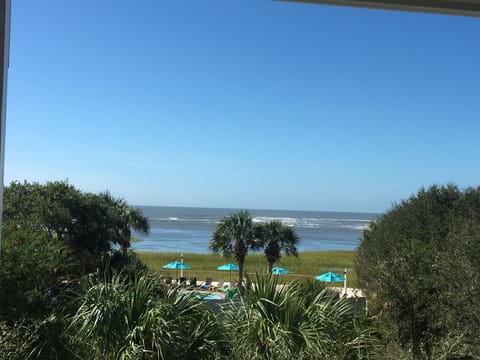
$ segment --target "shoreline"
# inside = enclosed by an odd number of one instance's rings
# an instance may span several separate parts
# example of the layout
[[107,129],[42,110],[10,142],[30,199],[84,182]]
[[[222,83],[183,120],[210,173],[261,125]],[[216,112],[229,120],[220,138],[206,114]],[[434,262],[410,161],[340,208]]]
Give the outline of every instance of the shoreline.
[[[172,251],[150,250],[136,250],[132,248],[133,251],[137,253],[154,253],[179,254],[183,253],[185,255],[187,254],[196,256],[201,255],[216,255],[220,256],[222,255],[212,252],[199,253],[197,252],[186,252]],[[343,249],[330,249],[328,250],[307,250],[299,252],[299,254],[318,253],[340,252],[353,253],[357,251],[356,249],[351,250]],[[261,251],[249,252],[247,256],[254,255],[252,256],[259,255],[263,255],[263,251],[259,250]],[[282,256],[283,258],[283,253]]]

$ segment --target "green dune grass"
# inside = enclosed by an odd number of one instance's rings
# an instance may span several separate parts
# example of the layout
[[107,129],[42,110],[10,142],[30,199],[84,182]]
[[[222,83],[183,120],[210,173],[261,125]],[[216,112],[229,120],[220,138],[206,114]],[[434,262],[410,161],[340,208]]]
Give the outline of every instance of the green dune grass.
[[[311,278],[328,271],[332,271],[343,276],[344,269],[347,268],[347,283],[348,287],[358,287],[357,276],[353,266],[356,253],[355,251],[309,251],[300,253],[298,257],[289,257],[285,256],[274,266],[279,266],[294,272],[292,275],[282,275],[278,277],[282,281],[290,281],[296,278]],[[225,258],[217,254],[191,254],[184,253],[184,262],[192,267],[192,269],[184,271],[184,276],[189,278],[196,277],[199,281],[203,281],[206,277],[211,277],[216,281],[223,279],[229,281],[230,279],[234,280],[238,278],[238,272],[219,271],[215,268],[225,263],[235,263],[234,258]],[[180,260],[180,254],[174,253],[148,252],[138,252],[140,259],[152,270],[162,275],[176,277],[180,277],[180,271],[163,269],[162,266],[174,260]],[[262,273],[266,273],[267,269],[267,263],[262,253],[251,253],[247,255],[245,263],[245,272],[250,275],[254,275],[255,272]],[[333,283],[334,286],[343,286],[343,283]]]

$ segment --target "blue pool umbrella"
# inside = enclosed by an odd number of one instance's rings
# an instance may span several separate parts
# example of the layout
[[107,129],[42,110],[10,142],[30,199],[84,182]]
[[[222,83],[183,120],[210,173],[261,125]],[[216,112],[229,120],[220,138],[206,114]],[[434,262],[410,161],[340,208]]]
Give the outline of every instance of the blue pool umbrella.
[[163,266],[163,268],[168,269],[182,270],[181,271],[181,275],[179,276],[183,277],[183,270],[187,269],[191,269],[191,266],[188,265],[183,262],[183,253],[182,255],[182,259],[181,261],[177,260],[173,262],[167,264]]
[[279,267],[274,267],[272,270],[272,274],[277,275],[292,274],[294,273],[286,269]]
[[225,264],[218,267],[217,266],[217,270],[226,271],[237,271],[239,270],[239,266],[235,264],[229,263],[230,264]]
[[345,279],[337,274],[332,272],[328,272],[317,276],[315,279],[320,281],[329,282],[343,282]]
[[228,264],[224,264],[218,267],[217,266],[217,270],[226,271],[230,271],[230,283],[231,281],[231,272],[233,271],[237,271],[239,270],[239,266],[235,264],[230,263]]
[[[163,266],[164,269],[173,269],[178,270],[191,269],[191,266],[188,265],[178,260],[175,261],[170,263],[169,263]],[[182,274],[183,276],[183,273]]]
[[163,268],[168,269],[177,269],[175,270],[182,269],[191,269],[191,266],[188,265],[178,260],[175,261],[170,263],[163,266]]

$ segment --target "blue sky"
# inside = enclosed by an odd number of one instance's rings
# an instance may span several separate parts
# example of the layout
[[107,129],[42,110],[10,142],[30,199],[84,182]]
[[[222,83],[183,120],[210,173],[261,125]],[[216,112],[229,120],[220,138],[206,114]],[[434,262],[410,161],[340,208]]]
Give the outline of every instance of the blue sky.
[[348,8],[258,0],[226,1],[170,0],[38,1],[14,0],[12,7],[11,51],[8,93],[5,183],[15,180],[44,181],[67,179],[82,190],[95,192],[108,190],[136,205],[154,205],[382,212],[424,186],[453,182],[462,187],[479,185],[480,125],[480,19]]

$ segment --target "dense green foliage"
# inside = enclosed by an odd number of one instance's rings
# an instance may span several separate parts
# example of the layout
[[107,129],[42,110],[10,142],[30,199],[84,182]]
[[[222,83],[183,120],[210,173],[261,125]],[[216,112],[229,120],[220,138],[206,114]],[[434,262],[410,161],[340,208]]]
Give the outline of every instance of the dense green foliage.
[[399,341],[402,346],[409,347],[414,359],[431,359],[454,354],[468,354],[480,356],[480,334],[478,330],[478,317],[480,313],[480,212],[480,188],[462,191],[452,185],[444,187],[433,186],[428,189],[421,189],[417,194],[395,206],[375,222],[365,231],[356,262],[359,280],[370,298],[371,309]]
[[26,360],[30,359],[45,360],[64,360],[72,359],[72,354],[67,347],[68,343],[68,339],[64,334],[64,330],[67,325],[63,317],[53,314],[42,320],[29,321],[30,319],[10,325],[0,322],[0,360]]
[[270,359],[274,360],[305,359],[351,359],[374,358],[378,355],[380,341],[373,322],[367,319],[361,314],[355,314],[347,301],[339,298],[328,290],[305,285],[304,283],[295,283],[279,286],[275,276],[262,277],[257,275],[253,280],[247,282],[256,284],[248,288],[240,295],[240,304],[230,303],[224,311],[226,331],[231,348],[235,349],[233,359]]
[[104,275],[97,273],[84,278],[81,285],[68,298],[62,307],[44,320],[27,324],[21,323],[13,325],[0,324],[0,359],[103,359],[277,359],[348,359],[379,358],[380,338],[372,320],[367,318],[361,313],[354,313],[348,303],[326,289],[318,282],[295,282],[279,288],[275,277],[258,277],[247,282],[256,284],[243,289],[238,301],[224,303],[221,311],[215,312],[193,293],[186,293],[180,288],[166,288],[157,278],[146,273],[132,279],[122,274]]
[[4,238],[3,249],[0,266],[0,319],[12,323],[21,318],[41,319],[48,315],[57,303],[64,287],[64,283],[69,279],[70,264],[67,260],[67,250],[57,239],[50,239],[43,233],[29,234],[19,231]]
[[69,318],[70,322],[67,332],[72,344],[72,352],[81,358],[100,359],[213,359],[222,347],[222,335],[214,313],[208,308],[204,302],[194,296],[182,296],[176,288],[167,290],[154,278],[146,274],[132,280],[118,275],[109,278],[98,280],[91,276],[86,282],[81,293],[74,299],[78,304],[78,310]]
[[[4,190],[4,211],[2,235],[2,250],[0,260],[0,323],[1,329],[0,358],[23,359],[30,357],[50,359],[55,358],[64,358],[65,344],[64,338],[65,318],[61,310],[68,307],[66,302],[72,291],[76,290],[81,277],[100,269],[108,274],[120,270],[132,275],[144,268],[133,253],[125,255],[113,249],[113,245],[128,245],[131,228],[138,225],[143,231],[148,231],[148,221],[139,211],[128,206],[125,201],[113,198],[109,193],[96,194],[84,193],[65,182],[53,182],[45,184],[14,182]],[[13,344],[18,348],[15,353],[10,352]]]
[[[231,289],[234,300],[212,310],[210,304],[181,288],[167,288],[156,274],[149,271],[133,252],[126,252],[130,245],[132,229],[148,232],[148,222],[139,211],[107,193],[97,194],[84,193],[64,181],[44,184],[13,183],[5,189],[5,210],[0,275],[0,360],[35,359],[242,359],[384,359],[382,337],[372,319],[354,311],[346,300],[324,288],[323,284],[312,279],[278,284],[286,278],[275,276],[257,276],[248,280],[246,288]],[[225,255],[233,255],[244,264],[247,251],[264,248],[265,256],[258,255],[264,273],[266,257],[270,267],[280,259],[280,252],[296,255],[297,238],[292,228],[274,223],[255,226],[248,212],[241,212],[222,219],[211,241],[212,249]],[[302,264],[294,265],[298,258],[282,259],[282,265],[294,270],[307,267],[316,275],[323,269],[335,270],[334,266],[350,267],[353,253],[302,254]],[[451,234],[452,245],[459,238],[471,238],[471,248],[464,247],[463,252],[473,251],[476,241],[475,218],[467,211],[470,223],[462,223]],[[446,352],[446,348],[461,343],[462,338],[452,337],[452,341],[431,351]],[[202,255],[205,266],[212,267],[212,258]],[[457,270],[473,272],[472,262]],[[469,321],[475,308],[463,315]]]
[[144,232],[148,231],[148,221],[139,210],[131,207],[123,199],[116,199],[108,193],[95,194],[82,192],[66,182],[50,182],[46,184],[13,182],[4,190],[4,233],[5,237],[20,230],[30,234],[43,233],[53,240],[59,241],[68,248],[70,256],[69,261],[76,264],[78,272],[82,274],[95,271],[102,261],[102,257],[108,256],[112,249],[112,245],[120,245],[126,255],[126,249],[130,246],[131,228],[137,229]]

